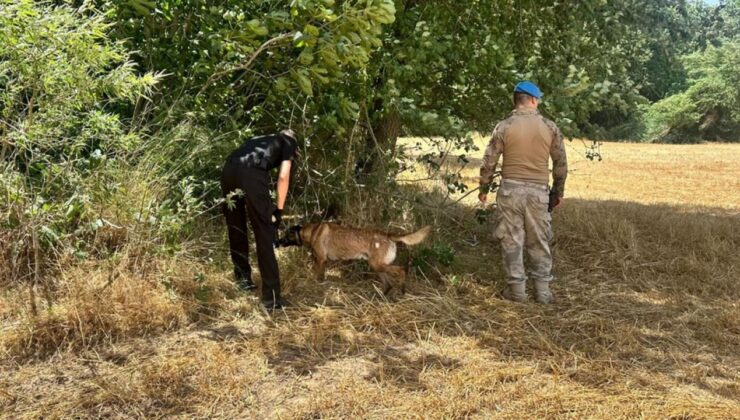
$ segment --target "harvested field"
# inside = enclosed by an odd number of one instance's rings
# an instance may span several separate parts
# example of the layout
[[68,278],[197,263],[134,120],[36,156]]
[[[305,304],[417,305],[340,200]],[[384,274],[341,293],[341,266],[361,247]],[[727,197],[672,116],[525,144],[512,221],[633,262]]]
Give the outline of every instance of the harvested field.
[[[71,417],[376,418],[635,418],[740,418],[740,163],[740,145],[664,145],[604,143],[602,163],[585,160],[579,141],[568,146],[571,168],[565,205],[554,214],[555,291],[557,302],[551,306],[512,303],[499,298],[503,285],[498,246],[491,236],[491,225],[476,223],[474,196],[433,209],[419,210],[415,221],[434,224],[437,230],[428,245],[450,246],[456,255],[450,267],[434,266],[410,279],[406,296],[380,298],[362,263],[332,269],[323,283],[312,278],[308,253],[301,249],[280,250],[286,294],[293,306],[271,317],[262,311],[254,298],[237,292],[231,283],[222,231],[203,235],[220,242],[213,263],[165,257],[143,264],[123,257],[111,262],[69,267],[55,282],[48,301],[39,297],[39,315],[30,315],[27,288],[5,283],[0,294],[0,416],[7,418]],[[436,182],[405,182],[410,194],[435,189]],[[474,183],[478,160],[461,170],[464,180]],[[424,171],[401,176],[408,181]]]

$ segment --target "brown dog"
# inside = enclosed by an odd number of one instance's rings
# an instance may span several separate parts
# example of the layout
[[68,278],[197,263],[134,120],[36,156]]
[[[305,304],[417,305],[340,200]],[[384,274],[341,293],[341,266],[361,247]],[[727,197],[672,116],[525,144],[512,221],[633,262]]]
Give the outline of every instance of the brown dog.
[[399,266],[391,265],[397,257],[397,242],[401,242],[407,245],[415,245],[420,243],[431,233],[431,226],[427,226],[413,233],[405,235],[395,235],[373,230],[361,229],[343,226],[333,223],[319,223],[302,226],[296,226],[290,229],[293,234],[298,240],[294,242],[311,248],[315,258],[315,269],[318,279],[323,281],[325,274],[325,266],[327,261],[336,261],[362,259],[367,260],[372,270],[379,273],[383,281],[383,293],[387,294],[393,286],[390,274],[395,275],[401,293],[405,293],[405,269]]

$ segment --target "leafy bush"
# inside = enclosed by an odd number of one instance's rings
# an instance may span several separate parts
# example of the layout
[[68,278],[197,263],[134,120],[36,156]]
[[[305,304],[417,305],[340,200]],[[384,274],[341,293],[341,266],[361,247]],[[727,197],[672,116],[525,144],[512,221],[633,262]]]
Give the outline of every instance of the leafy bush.
[[149,96],[159,77],[151,72],[139,76],[121,44],[110,41],[106,35],[107,25],[102,15],[88,8],[55,7],[27,0],[4,2],[0,12],[0,193],[3,198],[0,207],[0,218],[11,239],[3,242],[3,247],[10,247],[18,268],[34,267],[26,272],[37,278],[45,258],[68,248],[78,248],[99,229],[115,227],[116,208],[110,208],[113,198],[130,178],[127,159],[141,146],[142,139],[114,110],[123,104],[132,104]]
[[431,245],[422,247],[413,252],[411,264],[413,268],[424,271],[432,270],[438,267],[450,267],[453,263],[455,259],[455,250],[450,244],[444,241],[438,240],[432,243]]

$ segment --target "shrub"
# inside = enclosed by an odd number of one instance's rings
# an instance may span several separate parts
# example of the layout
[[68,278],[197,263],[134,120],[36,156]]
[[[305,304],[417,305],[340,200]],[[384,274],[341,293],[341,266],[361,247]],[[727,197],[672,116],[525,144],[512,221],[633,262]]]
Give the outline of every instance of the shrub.
[[114,222],[118,210],[111,207],[112,197],[119,193],[129,177],[127,159],[141,145],[142,137],[114,111],[146,99],[159,77],[153,74],[136,75],[135,69],[122,45],[109,40],[106,33],[108,27],[102,14],[84,6],[79,9],[21,0],[14,2],[5,2],[0,10],[0,174],[0,218],[5,235],[0,254],[9,254],[15,268],[11,273],[17,278],[25,274],[37,280],[49,258],[69,250],[84,252],[84,246],[101,228],[122,229]]

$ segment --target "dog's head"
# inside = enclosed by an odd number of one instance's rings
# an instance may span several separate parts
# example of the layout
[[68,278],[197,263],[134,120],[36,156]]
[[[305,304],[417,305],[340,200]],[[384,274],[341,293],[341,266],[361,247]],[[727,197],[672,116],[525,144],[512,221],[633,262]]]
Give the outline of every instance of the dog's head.
[[303,242],[301,235],[303,228],[301,225],[295,225],[287,229],[285,236],[283,238],[279,238],[276,242],[277,247],[302,246]]

